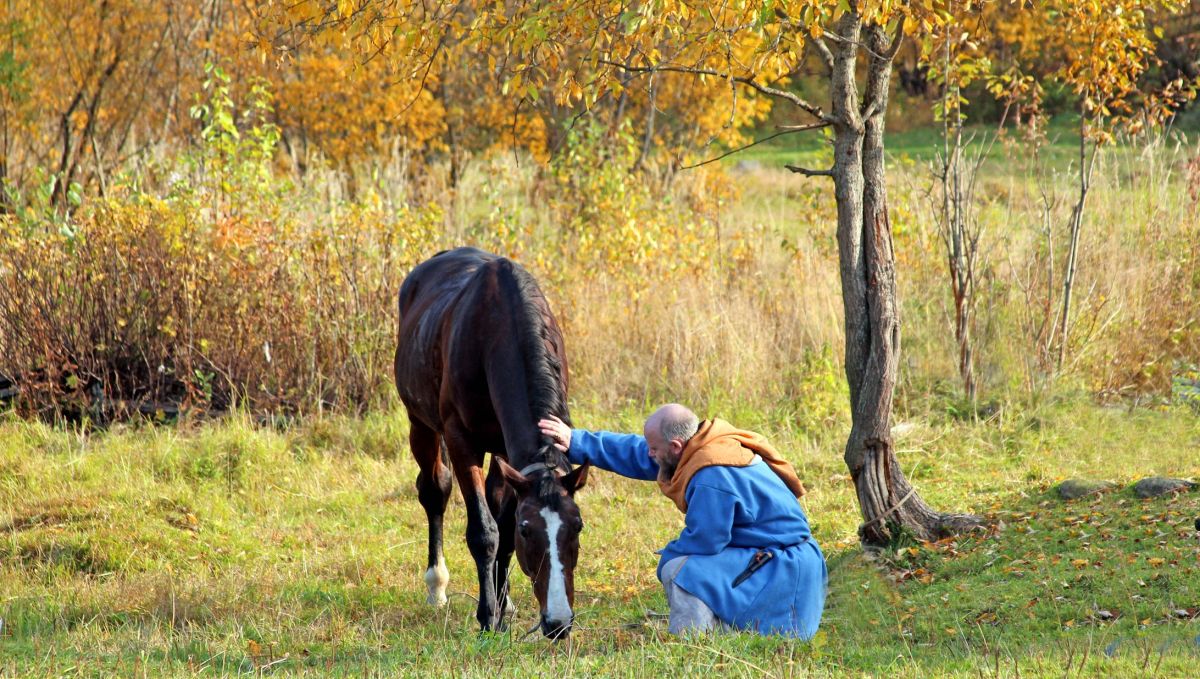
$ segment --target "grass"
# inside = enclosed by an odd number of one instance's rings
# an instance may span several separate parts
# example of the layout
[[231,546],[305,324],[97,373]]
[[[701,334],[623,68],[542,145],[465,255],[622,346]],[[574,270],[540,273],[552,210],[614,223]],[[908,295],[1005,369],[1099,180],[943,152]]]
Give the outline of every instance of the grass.
[[[1195,359],[1196,260],[1193,145],[1123,149],[1099,166],[1079,272],[1078,325],[1073,360],[1054,393],[1039,381],[1027,315],[1039,300],[1032,275],[1045,267],[1039,188],[1019,153],[988,177],[979,199],[991,264],[981,305],[978,365],[988,416],[980,421],[962,417],[940,249],[923,192],[932,137],[920,132],[889,137],[894,169],[890,185],[904,329],[902,364],[894,416],[900,461],[926,500],[937,508],[985,513],[995,530],[936,545],[902,544],[870,558],[857,546],[857,499],[840,456],[849,420],[839,358],[842,334],[833,207],[827,183],[793,177],[770,158],[766,144],[725,162],[759,158],[765,167],[729,172],[738,195],[698,202],[714,213],[697,222],[694,239],[746,247],[745,259],[692,274],[638,278],[641,305],[602,277],[571,277],[554,293],[571,351],[575,421],[588,427],[633,431],[656,401],[676,398],[769,436],[795,463],[810,492],[803,502],[831,566],[830,594],[822,633],[809,644],[736,635],[699,639],[673,639],[648,611],[664,611],[652,552],[680,531],[681,517],[653,487],[597,473],[579,498],[588,523],[576,585],[579,629],[565,645],[521,636],[536,617],[526,577],[516,575],[517,632],[479,635],[473,617],[475,587],[458,499],[449,512],[447,555],[452,574],[450,607],[436,612],[423,603],[425,518],[416,500],[402,414],[376,411],[360,419],[319,416],[282,428],[262,428],[241,417],[167,427],[123,425],[93,435],[0,417],[0,675],[169,676],[269,674],[417,676],[723,674],[738,676],[1190,676],[1197,657],[1197,540],[1189,526],[1200,510],[1200,493],[1142,502],[1125,490],[1066,504],[1052,490],[1061,478],[1079,476],[1128,483],[1147,474],[1199,477],[1200,420],[1193,411],[1166,407],[1174,360]],[[473,171],[445,239],[473,233],[481,205],[549,230],[554,216],[534,208],[534,172],[517,173],[502,160]],[[1064,154],[1052,178],[1060,194],[1048,218],[1060,237],[1072,193]],[[1155,408],[1099,406],[1091,394],[1136,395]],[[521,239],[530,260],[546,255]]]
[[[1196,461],[1180,453],[1200,445],[1200,424],[1192,411],[1111,409],[1067,399],[1028,408],[1007,407],[979,424],[929,410],[898,424],[897,436],[906,470],[934,506],[986,513],[996,523],[993,532],[934,545],[904,545],[870,558],[855,543],[856,506],[834,434],[789,427],[761,408],[740,413],[788,452],[811,490],[804,503],[831,565],[830,596],[821,634],[809,644],[739,635],[693,639],[673,639],[647,611],[664,611],[652,552],[679,532],[680,517],[654,487],[598,472],[580,497],[587,523],[576,581],[579,628],[568,644],[521,636],[536,615],[527,578],[516,576],[517,613],[512,632],[480,635],[473,619],[475,585],[462,535],[464,516],[457,498],[449,510],[447,558],[452,573],[450,606],[438,612],[425,606],[422,579],[425,521],[412,487],[416,468],[406,452],[404,419],[399,413],[311,420],[286,430],[260,429],[242,418],[173,427],[128,426],[92,436],[9,419],[0,428],[0,675],[181,676],[268,673],[332,676],[393,675],[607,675],[719,672],[736,676],[1059,676],[1069,669],[1087,676],[1145,674],[1188,676],[1200,651],[1198,545],[1191,523],[1200,512],[1200,493],[1142,502],[1124,490],[1074,502],[1061,502],[1051,489],[1061,476],[1080,475],[1125,483],[1146,474],[1200,475]],[[575,420],[596,428],[628,429],[640,412],[599,413],[576,407]]]

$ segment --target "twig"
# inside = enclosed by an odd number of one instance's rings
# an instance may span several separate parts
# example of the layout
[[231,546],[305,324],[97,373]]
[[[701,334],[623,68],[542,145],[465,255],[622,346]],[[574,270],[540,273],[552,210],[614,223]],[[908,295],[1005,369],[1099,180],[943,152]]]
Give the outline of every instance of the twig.
[[832,72],[834,68],[834,58],[832,52],[823,39],[819,38],[811,38],[809,44],[813,45],[827,68]]
[[776,133],[737,148],[731,150],[718,156],[690,165],[678,167],[679,170],[684,170],[696,168],[722,159],[728,156],[739,152],[759,144],[773,139],[786,134],[803,131],[824,128],[831,124],[827,122],[822,122],[801,126],[789,126]]
[[639,67],[601,59],[599,63],[621,69],[628,72],[642,73],[673,72],[697,75],[708,75],[730,80],[747,86],[764,94],[789,101],[801,109],[820,120],[828,122],[834,122],[820,108],[806,101],[793,93],[760,84],[754,81],[753,77],[735,76],[709,69],[677,66],[665,66],[661,65],[646,67]]
[[833,177],[834,175],[832,169],[822,170],[813,170],[794,165],[785,165],[786,169],[787,169],[794,173],[798,173],[808,177],[823,176]]
[[270,668],[276,665],[281,664],[287,662],[290,658],[290,654],[286,654],[283,657],[265,664],[257,667],[256,670],[261,673],[261,672]]
[[860,531],[865,528],[884,519],[890,514],[896,511],[914,495],[915,487],[910,489],[909,492],[899,501],[876,517],[867,522],[864,522],[860,527]]

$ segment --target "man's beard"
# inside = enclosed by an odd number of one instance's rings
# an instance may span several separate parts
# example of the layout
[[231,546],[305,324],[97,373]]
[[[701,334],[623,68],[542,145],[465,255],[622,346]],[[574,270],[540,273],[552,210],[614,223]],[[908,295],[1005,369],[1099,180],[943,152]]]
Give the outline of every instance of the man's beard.
[[680,460],[668,461],[661,459],[658,462],[658,481],[664,483],[669,483],[673,477],[678,466]]

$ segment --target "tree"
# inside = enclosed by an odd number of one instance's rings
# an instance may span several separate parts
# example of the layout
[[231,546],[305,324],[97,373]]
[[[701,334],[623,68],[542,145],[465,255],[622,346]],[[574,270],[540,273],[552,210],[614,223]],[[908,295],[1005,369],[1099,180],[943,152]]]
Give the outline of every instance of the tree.
[[[673,1],[624,7],[553,8],[510,19],[497,12],[496,32],[515,21],[534,22],[552,38],[534,41],[512,40],[512,49],[536,68],[562,51],[562,46],[573,34],[598,35],[590,60],[575,63],[560,79],[590,83],[586,105],[603,91],[620,88],[620,77],[631,74],[683,73],[701,80],[719,80],[754,97],[770,97],[791,107],[799,120],[789,130],[832,128],[834,153],[832,167],[816,169],[788,166],[795,174],[832,178],[837,208],[837,235],[845,330],[845,370],[850,392],[852,425],[843,455],[857,491],[863,522],[858,532],[865,545],[886,545],[906,530],[920,539],[932,540],[980,524],[976,516],[936,512],[921,499],[904,475],[895,456],[889,423],[901,343],[894,258],[885,184],[883,121],[887,109],[893,60],[905,35],[934,29],[951,19],[931,4],[919,3],[896,9],[889,3],[726,3],[720,10]],[[828,111],[787,88],[787,80],[802,68],[806,50],[816,54],[824,65],[830,91]]]
[[[900,345],[895,263],[885,184],[884,125],[895,55],[906,36],[923,49],[963,18],[988,7],[1010,8],[1015,16],[1027,11],[1029,2],[917,0],[898,3],[890,0],[733,0],[717,5],[670,0],[648,2],[560,1],[533,3],[493,2],[408,5],[397,0],[339,2],[336,6],[301,0],[308,16],[287,26],[315,32],[332,30],[365,53],[386,51],[400,68],[418,78],[436,63],[446,45],[500,55],[490,67],[504,80],[504,92],[535,105],[546,100],[583,115],[622,97],[639,84],[682,75],[705,87],[718,83],[743,101],[769,98],[793,111],[797,121],[780,132],[830,128],[833,133],[833,162],[831,168],[788,167],[799,175],[832,179],[837,207],[837,236],[845,329],[845,370],[850,392],[852,424],[843,455],[857,491],[863,519],[859,537],[868,545],[887,544],[906,530],[921,539],[933,539],[980,524],[978,517],[934,511],[923,501],[901,471],[891,439],[890,420]],[[829,88],[829,106],[816,106],[788,85],[801,70],[808,54],[821,62]],[[1049,31],[1063,41],[1066,28],[1048,15],[1081,8],[1102,16],[1106,4],[1091,0],[1059,0],[1035,5]],[[1143,50],[1141,41],[1103,40],[1093,46],[1114,63],[1125,57],[1124,49]],[[1121,0],[1122,9],[1140,9],[1157,3]],[[1121,24],[1123,31],[1137,31],[1136,20]]]
[[[965,397],[975,412],[977,400],[974,336],[981,264],[981,242],[983,228],[974,208],[976,183],[983,163],[996,137],[992,136],[970,151],[975,135],[964,138],[965,115],[962,107],[969,102],[962,91],[982,75],[986,76],[991,62],[978,50],[977,41],[986,39],[987,15],[981,11],[969,23],[946,25],[941,31],[924,37],[927,43],[922,50],[928,60],[924,70],[929,80],[941,86],[941,98],[935,108],[935,118],[941,121],[942,144],[934,171],[936,195],[932,196],[934,219],[945,250],[948,276],[954,309],[953,329],[958,351],[958,367]],[[1003,127],[1006,115],[998,123]]]
[[[1081,239],[1094,169],[1102,148],[1113,140],[1115,131],[1121,127],[1135,133],[1163,123],[1195,95],[1196,81],[1179,76],[1166,82],[1152,83],[1146,77],[1152,65],[1157,64],[1155,37],[1162,41],[1165,33],[1153,22],[1184,8],[1182,0],[1041,0],[1020,7],[1003,4],[989,14],[988,23],[1008,46],[995,60],[1005,74],[994,79],[990,87],[998,96],[1007,91],[1021,92],[1020,97],[1039,98],[1044,84],[1054,82],[1073,92],[1078,115],[1078,154],[1073,163],[1078,187],[1067,225],[1068,245],[1055,317],[1049,321],[1044,349],[1053,353],[1052,373],[1062,372],[1071,343],[1072,309]],[[1054,290],[1046,290],[1047,310],[1052,305]]]

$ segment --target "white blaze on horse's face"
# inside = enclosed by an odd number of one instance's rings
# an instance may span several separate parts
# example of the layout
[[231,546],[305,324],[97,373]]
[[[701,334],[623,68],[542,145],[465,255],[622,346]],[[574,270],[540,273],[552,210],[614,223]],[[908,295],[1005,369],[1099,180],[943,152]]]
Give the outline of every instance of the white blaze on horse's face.
[[564,570],[562,561],[559,554],[558,536],[563,523],[559,514],[544,506],[539,512],[545,522],[548,540],[547,545],[547,554],[550,564],[550,571],[547,589],[545,619],[569,626],[573,616],[567,596]]

